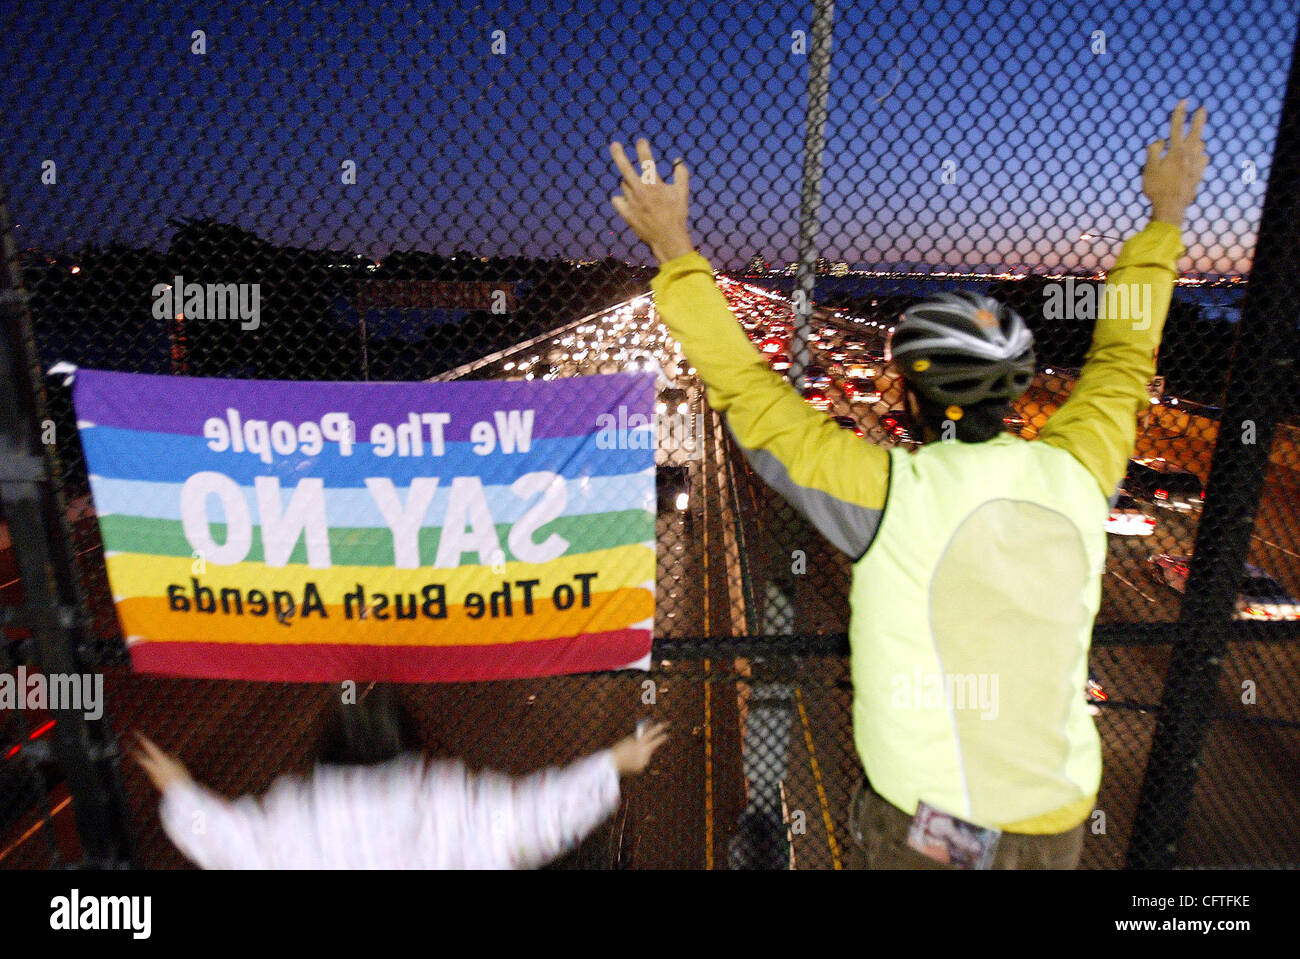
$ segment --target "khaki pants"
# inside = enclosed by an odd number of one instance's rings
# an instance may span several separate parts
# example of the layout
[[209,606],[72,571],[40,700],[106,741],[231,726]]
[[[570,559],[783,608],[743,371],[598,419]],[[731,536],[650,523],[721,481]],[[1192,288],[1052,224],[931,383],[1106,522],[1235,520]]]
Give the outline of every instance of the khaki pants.
[[[866,853],[866,868],[883,870],[916,869],[952,870],[958,868],[932,860],[907,845],[907,836],[912,817],[877,794],[864,780],[856,792],[851,807],[850,832]],[[1081,855],[1084,833],[1084,823],[1063,833],[1038,835],[1003,832],[998,843],[992,868],[1009,870],[1052,869],[1070,870],[1077,867]]]

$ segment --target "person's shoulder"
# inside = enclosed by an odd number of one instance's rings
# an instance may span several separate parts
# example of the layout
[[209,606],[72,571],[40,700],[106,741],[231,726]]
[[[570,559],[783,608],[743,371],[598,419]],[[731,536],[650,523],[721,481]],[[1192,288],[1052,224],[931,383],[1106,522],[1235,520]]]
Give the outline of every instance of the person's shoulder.
[[420,774],[426,783],[463,786],[472,776],[464,762],[458,759],[440,758],[421,756],[419,760]]
[[1063,464],[1069,467],[1087,472],[1087,468],[1079,459],[1071,449],[1053,442],[1048,442],[1038,438],[1024,442],[1025,446],[1029,448],[1032,454],[1044,460],[1049,460]]
[[394,802],[398,808],[412,804],[425,788],[425,770],[423,757],[414,754],[401,756],[387,762],[370,765],[316,765],[309,776],[299,780],[297,784],[285,784],[284,805],[306,805],[315,808],[332,808],[340,805],[378,809]]
[[412,752],[404,754],[388,762],[365,768],[364,776],[370,780],[391,786],[408,785],[420,788],[443,788],[458,787],[465,782],[467,775],[464,764],[459,759],[443,759],[431,757],[421,753]]
[[[920,462],[935,461],[943,459],[958,460],[991,458],[1021,455],[1030,442],[1007,431],[982,442],[965,442],[954,438],[946,440],[936,440],[924,443],[909,451],[905,451],[905,459]],[[902,448],[895,447],[892,453]]]
[[898,455],[898,447],[894,449],[895,456],[892,462],[897,465],[900,480],[911,474],[918,480],[926,480],[946,486],[962,477],[977,475],[991,477],[1017,474],[1038,462],[1040,444],[1008,432],[999,434],[983,442],[965,442],[955,439],[925,443],[908,454]]
[[314,788],[314,771],[309,773],[293,772],[283,774],[274,779],[260,799],[263,810],[268,814],[282,813],[287,810],[300,808],[308,802]]
[[369,765],[340,766],[319,764],[305,777],[284,778],[282,787],[287,794],[300,794],[304,792],[344,793],[380,789],[388,792],[403,786],[420,787],[430,784],[448,784],[464,780],[466,774],[463,764],[458,760],[435,759],[416,752],[404,754],[386,762]]

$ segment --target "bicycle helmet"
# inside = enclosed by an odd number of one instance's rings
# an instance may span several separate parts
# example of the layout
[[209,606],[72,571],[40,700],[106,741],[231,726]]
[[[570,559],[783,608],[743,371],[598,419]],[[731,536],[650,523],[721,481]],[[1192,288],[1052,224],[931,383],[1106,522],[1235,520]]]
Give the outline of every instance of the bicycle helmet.
[[966,292],[943,293],[905,310],[889,339],[885,356],[895,361],[900,371],[921,395],[941,405],[967,407],[988,400],[1015,400],[1027,390],[1036,372],[1032,333],[1018,314],[992,297]]

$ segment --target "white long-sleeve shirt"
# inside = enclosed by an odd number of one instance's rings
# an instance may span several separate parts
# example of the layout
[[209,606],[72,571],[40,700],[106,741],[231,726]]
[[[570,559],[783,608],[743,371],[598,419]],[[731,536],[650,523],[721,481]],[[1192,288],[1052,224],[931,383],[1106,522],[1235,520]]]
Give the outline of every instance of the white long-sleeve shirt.
[[349,767],[318,766],[308,777],[285,776],[275,782],[264,796],[228,800],[195,783],[172,783],[163,794],[159,814],[168,836],[191,861],[206,869],[349,869],[353,868],[478,869],[531,868],[541,866],[572,848],[616,809],[620,796],[618,773],[611,750],[604,750],[561,768],[551,768],[518,779],[491,771],[470,773],[460,761],[429,760],[414,753],[381,765]]

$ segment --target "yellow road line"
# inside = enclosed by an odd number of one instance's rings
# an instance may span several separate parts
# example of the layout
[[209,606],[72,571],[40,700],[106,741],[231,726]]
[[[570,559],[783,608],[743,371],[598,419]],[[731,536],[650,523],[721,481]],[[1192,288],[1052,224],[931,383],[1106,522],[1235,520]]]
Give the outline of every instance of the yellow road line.
[[[710,634],[710,603],[709,558],[708,516],[707,501],[707,489],[701,497],[702,558],[703,574],[703,608],[704,634],[707,638]],[[705,467],[701,466],[701,476],[704,472]],[[706,485],[702,478],[701,487]]]
[[[714,869],[713,842],[713,801],[710,687],[707,678],[711,662],[705,658],[704,665],[706,677],[704,684],[705,779],[705,810],[706,814],[705,831],[705,852],[706,870]],[[710,636],[708,511],[707,504],[708,490],[705,478],[707,470],[707,455],[702,460],[700,470],[702,543],[704,612],[704,636]]]
[[810,753],[811,765],[821,806],[834,870],[842,870],[842,863],[834,833],[833,823],[816,753],[811,731],[800,688],[796,687],[797,704],[804,729],[806,744]]
[[[2,861],[29,838],[47,824],[46,819],[41,819],[6,849],[0,852],[0,861]],[[52,810],[48,818],[49,822],[71,802],[71,797],[67,797]]]
[[704,659],[704,667],[706,678],[704,684],[704,723],[705,745],[705,809],[706,813],[705,834],[706,850],[705,848],[706,870],[714,869],[713,840],[713,794],[712,771],[711,714],[711,699],[710,684],[707,678],[710,668],[710,660]]

